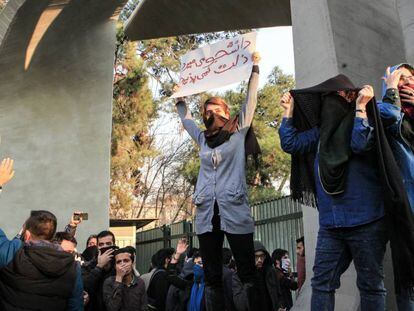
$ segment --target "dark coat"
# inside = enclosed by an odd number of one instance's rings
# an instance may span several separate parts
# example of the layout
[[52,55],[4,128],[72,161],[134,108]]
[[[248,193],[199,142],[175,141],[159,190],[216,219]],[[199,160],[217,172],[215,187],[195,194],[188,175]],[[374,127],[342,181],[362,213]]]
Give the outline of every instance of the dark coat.
[[292,279],[285,273],[280,269],[276,267],[276,272],[280,286],[281,295],[281,299],[284,307],[288,310],[293,306],[293,302],[292,295],[291,291],[294,291],[298,289],[298,282]]
[[46,246],[34,246],[26,245],[17,251],[13,259],[7,266],[0,270],[0,310],[46,310],[66,310],[68,300],[72,295],[76,280],[76,264],[72,255],[61,250]]
[[[262,292],[258,289],[257,295],[261,296],[260,297],[259,302],[262,302],[267,296],[270,300],[271,305],[268,307],[268,311],[273,311],[283,307],[283,303],[282,298],[280,287],[276,272],[272,265],[270,256],[263,244],[258,241],[254,241],[255,252],[259,251],[263,251],[265,253],[266,257],[263,268],[258,271],[258,278],[264,279],[264,283],[267,292]],[[248,295],[246,291],[246,285],[243,284],[237,274],[238,273],[234,273],[233,278],[233,297],[235,306],[238,311],[254,311],[249,309]],[[257,287],[258,283],[253,286]]]
[[180,284],[172,285],[169,288],[166,301],[166,311],[186,311],[191,292],[191,289],[193,282],[194,275],[193,270],[194,262],[191,260],[183,264],[182,270],[179,276],[184,282],[181,283],[182,286],[178,287]]
[[103,290],[103,297],[106,309],[109,311],[147,311],[147,297],[145,289],[145,285],[143,280],[137,276],[135,276],[133,281],[130,286],[115,281],[115,276],[111,276],[104,281]]
[[233,276],[235,273],[234,271],[226,267],[223,267],[223,283],[224,299],[226,311],[236,311],[236,308],[234,304],[233,295]]
[[94,310],[104,311],[106,310],[105,305],[103,299],[103,284],[106,278],[115,275],[115,271],[112,267],[108,272],[96,266],[97,262],[96,259],[94,259],[83,266],[82,267],[82,276],[84,284],[84,290],[88,292],[90,299],[88,304],[85,309],[89,311],[96,311]]

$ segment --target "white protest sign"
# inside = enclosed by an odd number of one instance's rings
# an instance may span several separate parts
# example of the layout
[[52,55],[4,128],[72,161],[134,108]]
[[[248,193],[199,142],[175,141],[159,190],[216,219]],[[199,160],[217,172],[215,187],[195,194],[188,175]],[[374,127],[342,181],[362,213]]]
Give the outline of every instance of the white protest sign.
[[182,56],[181,63],[180,79],[178,85],[180,90],[173,94],[171,98],[181,97],[195,94],[215,88],[242,81],[248,78],[251,74],[252,62],[251,56],[255,50],[256,40],[256,32],[252,32],[230,39],[221,41],[189,52]]

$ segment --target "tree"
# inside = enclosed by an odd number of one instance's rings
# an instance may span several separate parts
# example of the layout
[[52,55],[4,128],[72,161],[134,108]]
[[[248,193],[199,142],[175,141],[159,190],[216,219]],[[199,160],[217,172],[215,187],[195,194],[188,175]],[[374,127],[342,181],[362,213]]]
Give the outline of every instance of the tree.
[[111,144],[111,217],[123,217],[132,216],[136,205],[137,194],[141,192],[143,186],[141,178],[143,173],[142,168],[146,157],[153,156],[157,153],[153,136],[149,135],[150,123],[157,118],[157,103],[153,100],[151,91],[148,85],[148,77],[145,70],[144,63],[136,54],[136,44],[124,40],[123,29],[119,25],[115,69],[113,100],[113,120]]

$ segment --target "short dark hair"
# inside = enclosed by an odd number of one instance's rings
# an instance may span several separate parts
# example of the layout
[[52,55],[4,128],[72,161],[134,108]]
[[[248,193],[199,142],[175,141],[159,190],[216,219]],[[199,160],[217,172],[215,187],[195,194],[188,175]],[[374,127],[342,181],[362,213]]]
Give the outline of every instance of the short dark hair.
[[56,232],[54,237],[52,240],[52,242],[57,242],[55,243],[61,244],[63,240],[69,241],[77,245],[77,241],[75,237],[69,233],[67,232]]
[[297,239],[296,240],[297,245],[299,243],[303,243],[303,245],[305,245],[304,236],[301,237]]
[[233,255],[231,249],[227,248],[223,248],[222,251],[223,264],[226,265],[227,265],[231,262]]
[[131,261],[134,262],[135,258],[135,248],[131,246],[126,246],[128,247],[121,248],[114,251],[113,254],[114,258],[119,254],[123,253],[127,253],[131,255]]
[[277,261],[275,260],[280,261],[281,261],[282,257],[286,255],[287,253],[288,255],[288,251],[283,249],[275,249],[272,254],[272,260],[274,264]]
[[187,253],[187,257],[189,258],[193,258],[194,253],[198,252],[199,250],[198,248],[193,247],[189,248],[189,249]]
[[201,254],[201,252],[197,250],[197,251],[194,252],[192,256],[193,259],[197,258],[202,257]]
[[101,231],[96,237],[98,242],[100,240],[98,239],[108,236],[112,236],[113,244],[115,244],[115,236],[111,231],[105,230],[103,231]]
[[175,251],[175,249],[173,248],[165,248],[159,250],[153,255],[151,259],[152,267],[155,268],[163,268],[165,263],[165,259],[170,258],[172,257]]
[[24,229],[29,231],[34,239],[45,240],[50,241],[54,237],[56,230],[57,225],[57,221],[56,216],[52,213],[48,211],[42,210],[32,211],[30,217],[26,221],[24,225]]
[[398,67],[398,69],[403,68],[409,69],[408,70],[412,73],[410,74],[414,74],[414,69],[410,64],[406,63],[402,64],[402,65]]
[[86,243],[86,247],[88,247],[88,245],[91,239],[95,238],[96,239],[97,239],[97,235],[95,234],[93,234],[89,236]]

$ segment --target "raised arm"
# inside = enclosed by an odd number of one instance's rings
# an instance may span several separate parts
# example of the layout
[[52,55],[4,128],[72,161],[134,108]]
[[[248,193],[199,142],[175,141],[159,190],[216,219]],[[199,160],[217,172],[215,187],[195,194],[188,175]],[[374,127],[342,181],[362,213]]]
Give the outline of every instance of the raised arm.
[[359,92],[358,97],[356,101],[356,112],[354,124],[351,141],[351,148],[354,153],[359,154],[372,149],[375,142],[374,135],[374,128],[369,124],[367,115],[366,110],[366,105],[370,102],[374,95],[374,91],[371,85],[365,85]]
[[244,103],[241,108],[239,116],[239,129],[249,128],[252,122],[257,103],[257,93],[259,78],[259,67],[258,65],[261,58],[259,52],[254,52],[252,56],[253,64],[252,72],[249,80],[247,94],[246,99]]
[[176,104],[177,111],[182,122],[183,126],[188,133],[197,144],[200,145],[201,143],[202,132],[197,125],[193,119],[191,113],[187,107],[185,101],[181,99]]
[[289,91],[282,96],[280,103],[284,110],[283,117],[281,125],[279,129],[279,133],[281,144],[281,149],[287,153],[292,154],[298,153],[303,154],[311,152],[316,152],[319,140],[319,129],[315,127],[309,130],[303,132],[299,132],[293,125],[293,115],[294,101]]

